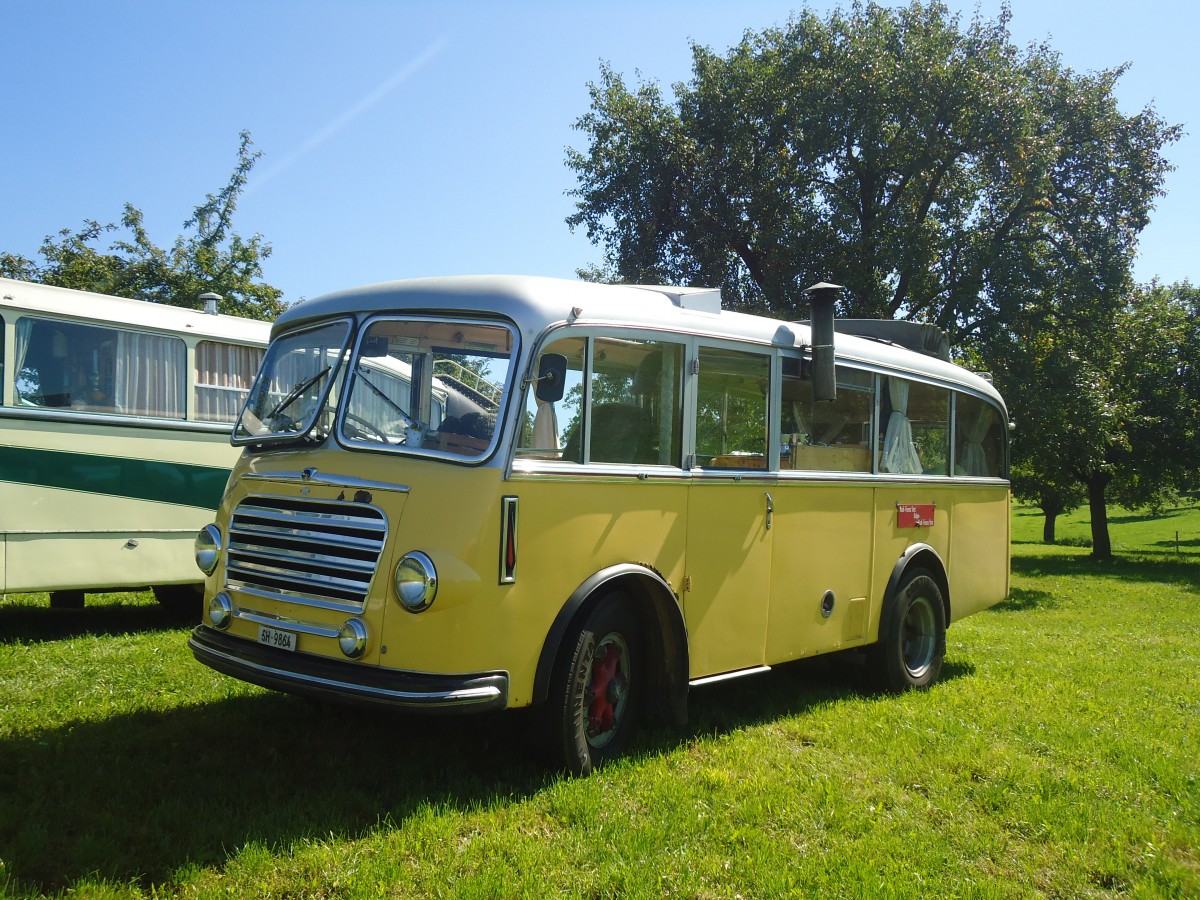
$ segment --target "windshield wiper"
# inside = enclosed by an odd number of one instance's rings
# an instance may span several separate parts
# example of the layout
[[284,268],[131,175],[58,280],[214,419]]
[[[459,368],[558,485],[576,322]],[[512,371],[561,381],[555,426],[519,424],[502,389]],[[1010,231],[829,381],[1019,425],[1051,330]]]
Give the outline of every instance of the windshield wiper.
[[414,428],[421,427],[421,423],[409,414],[381,389],[368,378],[365,369],[361,365],[356,368],[357,374],[372,392],[399,415],[407,427]]
[[271,420],[298,399],[306,391],[318,382],[331,371],[332,366],[328,365],[320,371],[292,388],[275,406],[267,415],[263,421]]

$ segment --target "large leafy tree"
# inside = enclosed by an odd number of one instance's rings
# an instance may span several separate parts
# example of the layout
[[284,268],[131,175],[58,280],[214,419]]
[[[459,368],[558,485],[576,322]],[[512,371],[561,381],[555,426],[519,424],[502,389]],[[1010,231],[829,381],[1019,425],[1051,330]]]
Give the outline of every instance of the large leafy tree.
[[652,81],[629,89],[621,75],[605,66],[591,89],[591,109],[576,122],[589,145],[566,156],[578,179],[572,228],[581,227],[605,250],[605,269],[623,280],[718,284],[732,306],[794,318],[805,310],[803,288],[822,279],[847,285],[843,312],[858,316],[919,319],[941,325],[957,343],[1002,331],[1012,311],[1045,303],[1078,320],[1118,306],[1127,289],[1135,243],[1170,167],[1160,150],[1180,135],[1149,107],[1129,117],[1119,111],[1112,91],[1124,68],[1092,74],[1075,73],[1045,44],[1019,50],[1010,39],[1007,8],[996,21],[975,16],[966,26],[941,3],[916,3],[900,8],[856,4],[822,18],[807,10],[782,27],[748,34],[724,56],[694,45],[692,79],[674,86],[671,100]]
[[1025,418],[1018,417],[1013,485],[1016,496],[1039,504],[1047,516],[1045,538],[1053,540],[1053,516],[1085,501],[1089,507],[1094,557],[1111,556],[1106,507],[1111,500],[1133,508],[1157,508],[1194,484],[1200,467],[1194,451],[1200,444],[1200,366],[1200,293],[1186,282],[1168,287],[1156,283],[1138,288],[1105,320],[1081,325],[1052,319],[1015,321],[1001,386],[1013,407],[1025,410]]
[[1181,135],[1149,106],[1129,116],[1119,110],[1113,91],[1125,68],[1076,73],[1046,43],[1019,49],[1011,40],[1007,7],[995,21],[976,15],[966,24],[939,1],[896,8],[857,3],[822,17],[807,9],[783,27],[748,34],[724,55],[694,45],[692,79],[674,86],[669,99],[653,81],[631,87],[608,66],[591,86],[591,107],[575,124],[587,139],[585,150],[568,150],[567,161],[577,176],[576,211],[567,221],[604,248],[604,261],[588,278],[718,285],[734,307],[792,318],[807,314],[803,288],[822,280],[845,284],[844,315],[931,321],[1002,379],[1019,424],[1014,485],[1053,516],[1089,498],[1099,530],[1098,553],[1107,553],[1103,500],[1118,496],[1143,502],[1175,483],[1176,458],[1156,476],[1134,477],[1138,422],[1147,422],[1152,394],[1129,395],[1136,380],[1117,374],[1138,360],[1119,356],[1112,328],[1137,328],[1128,310],[1135,245],[1171,168],[1162,151]]
[[[217,194],[209,194],[184,224],[184,231],[167,250],[153,243],[144,226],[142,211],[127,202],[119,224],[87,220],[79,230],[65,229],[43,240],[39,262],[17,254],[0,253],[0,275],[76,289],[188,307],[199,306],[198,295],[211,291],[223,296],[220,312],[273,320],[284,308],[281,291],[263,281],[262,261],[269,257],[272,249],[259,233],[244,239],[233,228],[233,218],[241,192],[260,153],[253,150],[249,132],[241,132],[237,163],[226,184]],[[99,246],[109,235],[112,242],[106,247]]]

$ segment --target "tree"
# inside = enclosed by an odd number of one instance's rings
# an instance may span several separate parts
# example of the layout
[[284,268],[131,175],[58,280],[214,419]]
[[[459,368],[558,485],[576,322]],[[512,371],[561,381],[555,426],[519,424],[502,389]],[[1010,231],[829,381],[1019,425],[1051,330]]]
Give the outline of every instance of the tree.
[[[283,311],[282,291],[262,281],[262,262],[271,255],[271,247],[258,233],[245,240],[233,230],[232,222],[238,199],[260,154],[253,150],[249,132],[241,132],[237,164],[226,185],[216,194],[209,194],[195,209],[169,251],[159,248],[145,230],[142,212],[127,202],[119,225],[88,219],[78,231],[66,229],[44,239],[40,249],[41,263],[16,254],[0,253],[0,276],[192,308],[199,307],[198,295],[211,291],[223,295],[220,312],[272,320]],[[119,235],[104,252],[95,246],[108,234]]]
[[1116,308],[1127,290],[1134,245],[1170,167],[1160,151],[1181,134],[1148,108],[1130,117],[1119,113],[1112,90],[1124,67],[1085,76],[1072,71],[1044,44],[1020,52],[1009,37],[1007,7],[994,22],[975,16],[965,30],[944,4],[914,2],[902,9],[856,3],[823,19],[806,10],[784,27],[748,34],[724,56],[694,44],[692,80],[675,86],[673,103],[651,82],[631,89],[606,65],[591,90],[591,109],[575,123],[588,139],[587,151],[568,150],[567,161],[578,177],[576,212],[566,221],[604,247],[606,264],[624,280],[716,284],[736,308],[795,318],[807,311],[803,288],[822,279],[847,285],[842,311],[854,316],[915,319],[937,323],[958,343],[1002,331],[1011,312],[1032,303],[1054,305],[1062,315],[1085,319]]
[[1053,516],[1086,499],[1090,510],[1093,556],[1102,559],[1112,556],[1107,523],[1107,502],[1114,501],[1132,508],[1158,508],[1195,484],[1200,465],[1194,454],[1199,440],[1200,394],[1196,391],[1200,348],[1200,293],[1185,283],[1168,288],[1156,283],[1136,289],[1106,321],[1090,323],[1086,329],[1056,321],[1017,324],[1008,356],[1011,364],[1000,385],[1011,403],[1027,411],[1027,420],[1018,419],[1013,485],[1016,496],[1040,503],[1047,516],[1046,537],[1053,539]]
[[1069,355],[1060,353],[1056,344],[1043,335],[1037,345],[1029,345],[1019,360],[1012,360],[1001,378],[1001,388],[1011,408],[1021,410],[1012,439],[1010,476],[1013,494],[1019,500],[1035,504],[1044,514],[1043,541],[1050,544],[1056,542],[1056,519],[1086,503],[1087,495],[1072,464],[1073,456],[1063,424],[1074,419],[1068,401],[1074,395],[1071,383],[1073,368],[1062,365],[1071,361]]

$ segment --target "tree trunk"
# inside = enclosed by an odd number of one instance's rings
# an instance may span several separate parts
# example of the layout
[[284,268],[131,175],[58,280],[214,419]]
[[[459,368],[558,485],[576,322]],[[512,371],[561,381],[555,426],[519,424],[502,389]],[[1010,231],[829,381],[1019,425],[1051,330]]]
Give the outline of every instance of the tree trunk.
[[1055,527],[1058,513],[1051,511],[1045,511],[1045,515],[1043,531],[1043,543],[1050,544],[1054,544],[1056,541]]
[[1056,519],[1063,511],[1063,504],[1052,496],[1042,495],[1039,505],[1045,516],[1043,531],[1043,542],[1047,544],[1054,544],[1056,540]]
[[1107,513],[1105,499],[1105,491],[1112,475],[1104,474],[1094,474],[1084,481],[1087,484],[1093,546],[1092,551],[1092,559],[1106,560],[1111,558],[1111,544],[1108,529]]

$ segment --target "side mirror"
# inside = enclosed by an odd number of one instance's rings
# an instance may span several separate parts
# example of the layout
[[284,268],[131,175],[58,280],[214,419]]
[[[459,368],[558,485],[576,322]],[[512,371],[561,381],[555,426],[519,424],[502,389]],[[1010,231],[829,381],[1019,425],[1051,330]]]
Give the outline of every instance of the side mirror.
[[535,394],[537,399],[543,402],[553,403],[561,400],[565,392],[565,379],[567,368],[567,359],[563,354],[542,354],[539,363],[538,375],[535,381]]

